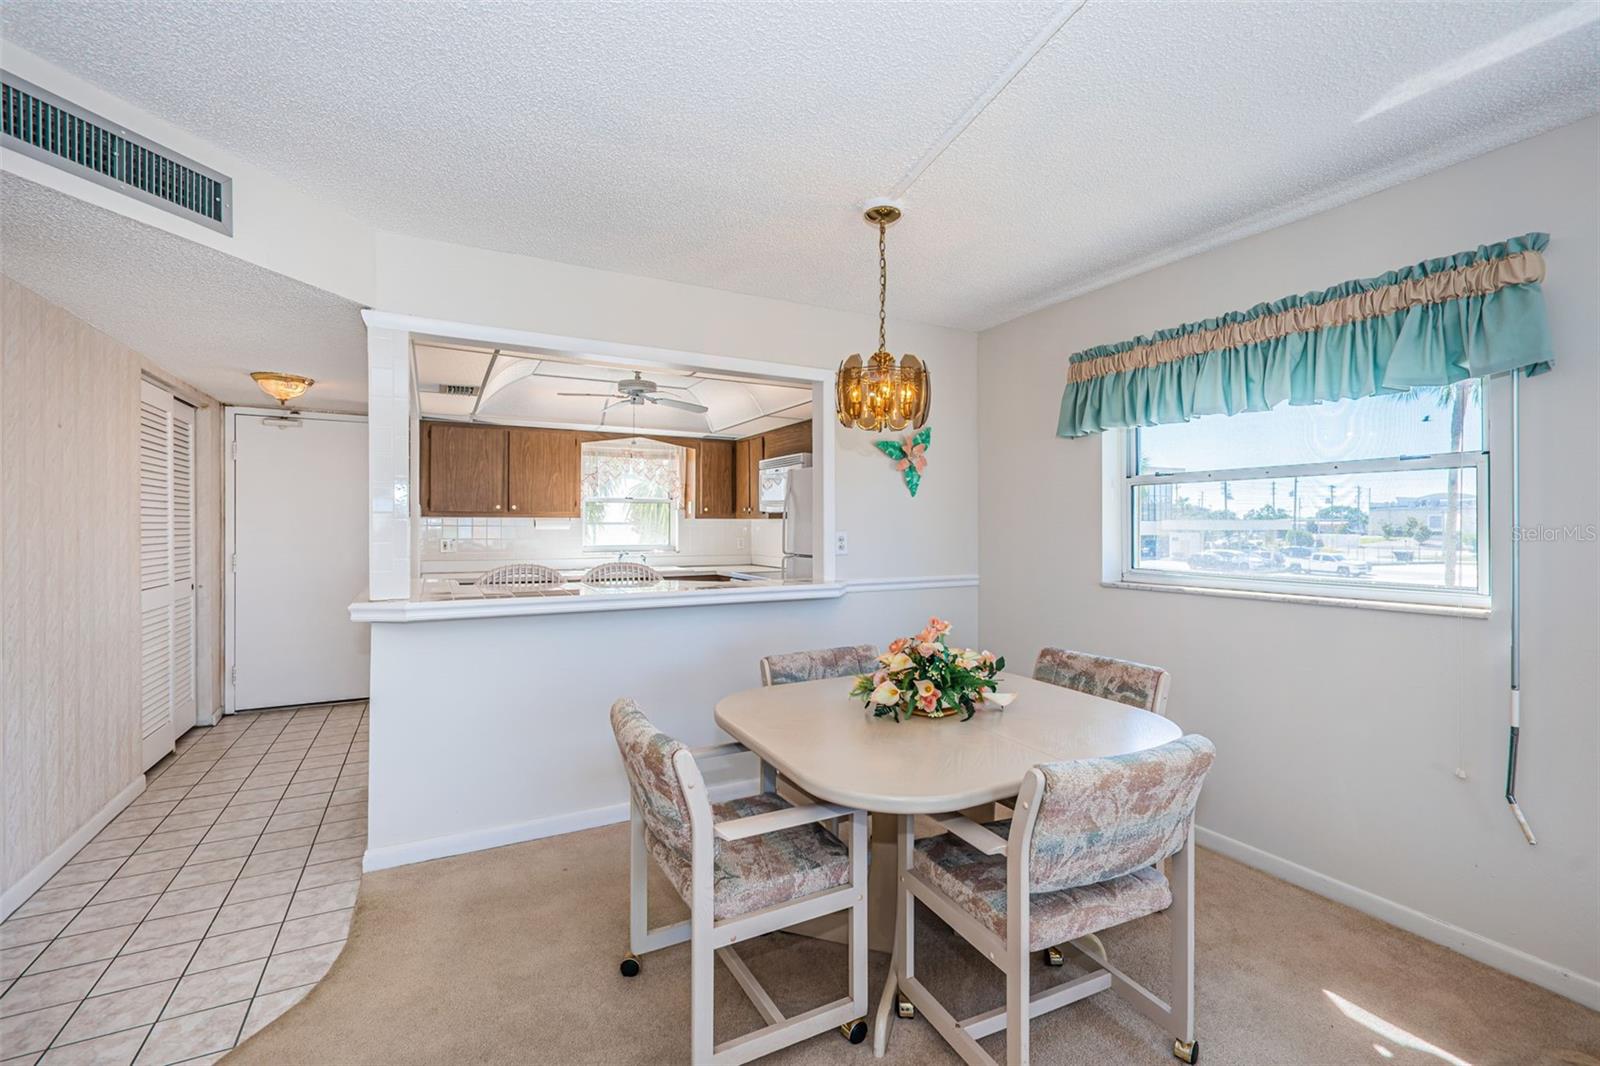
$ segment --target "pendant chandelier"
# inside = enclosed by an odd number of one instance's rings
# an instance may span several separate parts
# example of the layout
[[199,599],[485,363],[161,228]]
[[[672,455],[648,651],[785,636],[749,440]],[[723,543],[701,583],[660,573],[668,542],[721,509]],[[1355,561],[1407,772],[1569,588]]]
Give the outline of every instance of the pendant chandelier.
[[927,369],[914,355],[906,354],[897,365],[886,344],[886,291],[887,287],[886,228],[901,218],[901,210],[893,204],[880,204],[869,206],[864,215],[865,222],[878,228],[880,284],[879,338],[877,351],[864,363],[859,353],[853,354],[840,365],[836,380],[837,414],[841,425],[870,432],[893,431],[922,427],[926,423],[931,397],[931,384]]

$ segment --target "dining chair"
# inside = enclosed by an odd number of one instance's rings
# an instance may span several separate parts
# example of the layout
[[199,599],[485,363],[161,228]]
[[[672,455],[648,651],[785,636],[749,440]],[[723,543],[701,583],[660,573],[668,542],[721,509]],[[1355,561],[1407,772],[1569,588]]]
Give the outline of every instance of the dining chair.
[[[763,687],[871,673],[879,667],[877,649],[872,645],[855,645],[769,655],[760,660],[760,676]],[[778,777],[776,769],[762,759],[760,766],[760,778],[763,791],[775,791]]]
[[533,563],[513,563],[494,568],[480,577],[475,584],[480,588],[508,588],[555,585],[563,584],[565,579],[561,572],[551,567]]
[[[896,937],[897,985],[914,1010],[919,1009],[966,1063],[994,1063],[976,1041],[1004,1030],[1008,1066],[1029,1062],[1029,1020],[1108,989],[1174,1037],[1173,1056],[1191,1064],[1200,1054],[1194,1026],[1194,900],[1192,826],[1195,806],[1216,750],[1206,737],[1189,735],[1159,747],[1132,754],[1039,765],[1024,775],[1012,821],[981,825],[956,813],[937,817],[947,834],[915,841],[912,819],[902,816]],[[957,1021],[914,976],[915,903],[920,901],[1006,975],[1005,1006]],[[1087,935],[1170,908],[1169,1000],[1165,1002],[1098,955],[1074,943]],[[1090,965],[1087,973],[1030,995],[1030,953],[1063,942]],[[1170,881],[1158,864],[1171,857]]]
[[662,580],[661,574],[653,568],[643,563],[623,561],[613,561],[596,565],[584,573],[580,579],[583,584],[592,585],[654,585]]
[[1135,662],[1064,649],[1047,647],[1039,653],[1033,676],[1037,680],[1086,693],[1165,716],[1171,675],[1164,669]]
[[[655,728],[631,699],[620,699],[612,706],[610,719],[628,779],[630,795],[630,951],[621,964],[622,975],[633,978],[641,972],[640,955],[688,940],[691,954],[691,1060],[695,1066],[743,1063],[836,1027],[854,1044],[867,1034],[867,813],[833,804],[794,805],[770,792],[712,804],[696,760],[745,752],[743,744],[731,743],[693,750]],[[792,1017],[785,1017],[733,947],[740,942],[840,911],[849,911],[848,995]],[[719,957],[766,1023],[764,1027],[740,1037],[714,1044],[714,957]],[[648,875],[652,858],[690,908],[689,920],[651,929],[648,920]],[[846,841],[816,824],[836,818],[849,827]]]

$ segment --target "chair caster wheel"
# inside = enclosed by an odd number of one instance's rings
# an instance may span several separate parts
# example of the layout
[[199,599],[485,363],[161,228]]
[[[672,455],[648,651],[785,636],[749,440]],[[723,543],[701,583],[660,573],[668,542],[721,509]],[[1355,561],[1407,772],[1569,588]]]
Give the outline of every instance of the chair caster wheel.
[[1193,1065],[1198,1062],[1200,1051],[1198,1040],[1191,1041],[1175,1040],[1173,1047],[1173,1056],[1183,1062]]
[[622,975],[630,978],[638,975],[641,970],[641,964],[639,959],[634,955],[630,953],[623,958],[619,968]]
[[842,1035],[852,1044],[860,1044],[864,1042],[868,1034],[868,1026],[865,1018],[861,1018],[843,1024],[838,1028]]
[[901,998],[897,998],[896,1009],[898,1017],[908,1019],[915,1018],[916,1014],[916,1009],[913,1003],[909,999]]
[[1053,967],[1060,967],[1064,965],[1064,958],[1063,954],[1058,947],[1051,947],[1045,950],[1045,956],[1044,960],[1047,965]]

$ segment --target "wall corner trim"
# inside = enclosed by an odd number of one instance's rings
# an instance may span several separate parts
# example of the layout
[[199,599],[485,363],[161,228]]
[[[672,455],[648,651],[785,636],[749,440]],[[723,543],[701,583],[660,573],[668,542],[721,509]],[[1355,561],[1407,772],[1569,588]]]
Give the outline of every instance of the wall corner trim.
[[1197,825],[1194,837],[1199,844],[1253,868],[1347,906],[1489,966],[1539,986],[1594,1010],[1600,1010],[1600,982],[1486,937],[1224,835]]
[[133,802],[146,788],[146,776],[141,773],[41,862],[4,890],[0,898],[0,921],[8,917],[63,867],[110,822]]

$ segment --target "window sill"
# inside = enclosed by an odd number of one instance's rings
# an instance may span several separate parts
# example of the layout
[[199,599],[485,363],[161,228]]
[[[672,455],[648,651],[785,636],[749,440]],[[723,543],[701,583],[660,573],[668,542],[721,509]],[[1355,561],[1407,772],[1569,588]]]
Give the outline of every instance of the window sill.
[[1460,605],[1445,605],[1303,593],[1221,588],[1123,580],[1101,580],[1102,587],[1142,591],[1277,602],[1325,607],[1352,608],[1482,620],[1489,619],[1492,608]]

